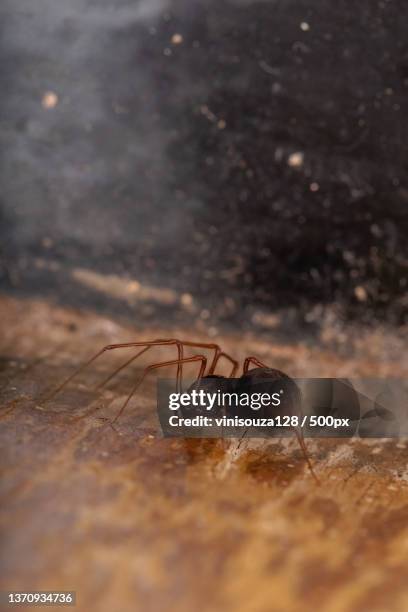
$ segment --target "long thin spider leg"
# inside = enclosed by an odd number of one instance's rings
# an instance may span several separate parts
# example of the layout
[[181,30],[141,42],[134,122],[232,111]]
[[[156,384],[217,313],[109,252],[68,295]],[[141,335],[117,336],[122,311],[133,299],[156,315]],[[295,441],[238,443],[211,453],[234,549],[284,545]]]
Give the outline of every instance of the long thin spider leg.
[[257,357],[250,356],[245,359],[243,367],[243,374],[246,374],[249,370],[249,366],[252,362],[256,367],[266,368],[271,369],[268,366],[263,363],[256,358]]
[[304,441],[303,435],[294,427],[291,427],[294,431],[303,454],[305,460],[311,473],[317,484],[321,484],[319,479],[315,473],[308,453],[306,445]]
[[[135,355],[134,355],[123,364],[119,367],[107,378],[99,384],[96,388],[98,390],[104,386],[113,378],[120,372],[133,362],[139,357],[146,352],[153,348],[152,345],[146,347],[140,351]],[[183,356],[182,349],[178,346],[178,358],[182,360]],[[168,342],[168,339],[157,339],[157,342]],[[175,338],[173,342],[178,342]]]
[[[309,469],[317,484],[321,484],[313,469],[312,463],[311,463],[305,442],[304,443],[303,431],[299,432],[297,428],[291,425],[291,429],[294,431]],[[245,359],[243,369],[243,373],[246,374],[249,370],[249,366],[252,362],[256,367],[266,368],[270,370],[270,368],[255,357],[251,356]],[[301,418],[303,415],[302,408],[299,405],[299,411]]]
[[189,363],[199,361],[201,361],[201,364],[198,377],[198,381],[202,378],[205,372],[207,361],[206,357],[201,355],[196,355],[191,357],[152,364],[146,368],[122,406],[115,418],[112,420],[112,426],[123,413],[131,399],[143,381],[146,376],[151,370],[156,369],[162,367],[173,365],[178,365],[181,363]]
[[138,347],[147,347],[161,345],[167,345],[178,344],[179,341],[171,339],[165,341],[161,340],[157,340],[146,342],[134,342],[113,344],[105,346],[86,362],[77,369],[48,396],[43,399],[43,401],[48,401],[53,398],[77,376],[81,373],[103,354],[107,351],[121,348]]
[[232,358],[231,356],[224,352],[220,352],[217,356],[214,366],[213,373],[217,364],[221,357],[223,357],[232,363],[233,365],[229,378],[234,378],[235,375],[239,366],[239,362]]
[[183,373],[182,364],[184,356],[182,343],[179,342],[177,346],[178,346],[178,358],[176,380],[176,389],[179,394],[182,390],[182,379]]
[[[139,357],[148,351],[152,348],[152,346],[148,346],[134,355],[113,372],[110,376],[101,382],[96,388],[100,389],[106,385],[113,378]],[[178,353],[178,358],[179,360],[183,359],[183,349],[182,345],[185,343],[183,341],[174,339],[174,342],[177,343]],[[180,364],[177,368],[177,381],[181,380],[182,374],[182,367]],[[161,338],[157,342],[169,342],[165,339]],[[180,390],[178,387],[177,389],[179,392]]]
[[204,343],[198,342],[184,341],[181,343],[185,346],[196,348],[202,348],[210,350],[214,350],[214,355],[210,364],[208,372],[209,375],[213,374],[218,356],[221,352],[221,348],[218,344],[212,343]]
[[[181,361],[183,358],[183,346],[187,346],[194,347],[211,349],[215,351],[209,370],[209,374],[214,372],[216,364],[221,356],[223,356],[234,364],[235,366],[230,377],[233,377],[239,364],[225,353],[221,352],[219,345],[212,343],[199,343],[187,341],[179,341],[180,344],[178,357]],[[98,390],[107,384],[107,383],[121,371],[129,365],[140,356],[151,348],[151,346],[144,349],[132,357],[113,372],[110,376],[97,386]],[[181,381],[182,377],[182,365],[178,364],[178,374],[177,381]],[[178,393],[180,390],[179,385],[177,389]],[[160,339],[160,341],[166,341],[161,339]]]
[[111,374],[107,378],[97,385],[96,389],[98,390],[102,388],[104,386],[113,378],[120,372],[133,362],[139,357],[143,354],[148,351],[153,347],[150,346],[146,347],[140,351],[135,355],[134,355],[119,367]]
[[221,348],[218,344],[212,343],[208,343],[188,341],[178,341],[180,344],[178,357],[180,361],[179,365],[177,367],[177,391],[180,392],[180,386],[182,378],[182,360],[184,356],[183,351],[183,347],[202,348],[214,351],[214,355],[210,364],[208,374],[212,374],[214,371],[216,363],[218,356],[221,352]]

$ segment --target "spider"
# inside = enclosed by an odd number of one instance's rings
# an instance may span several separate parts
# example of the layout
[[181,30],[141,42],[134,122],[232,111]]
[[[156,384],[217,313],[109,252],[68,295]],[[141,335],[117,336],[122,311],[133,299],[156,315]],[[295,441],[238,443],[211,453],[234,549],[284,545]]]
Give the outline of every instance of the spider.
[[[181,389],[183,366],[188,363],[197,363],[199,367],[198,375],[194,386],[198,387],[203,384],[212,386],[226,377],[216,375],[215,371],[221,359],[228,361],[232,365],[228,378],[235,378],[239,367],[239,362],[223,351],[218,344],[186,341],[172,338],[173,339],[158,339],[150,341],[132,342],[106,345],[76,370],[45,399],[50,400],[64,388],[76,377],[107,351],[128,348],[140,349],[97,386],[97,390],[101,388],[119,373],[142,355],[155,347],[175,346],[177,350],[177,359],[150,363],[144,370],[111,423],[113,425],[121,416],[144,379],[151,371],[164,367],[173,366],[177,367],[176,381],[177,391]],[[296,389],[295,395],[299,393],[295,383],[292,379],[280,370],[270,368],[254,356],[249,356],[243,361],[242,374],[238,381],[247,388],[266,380],[291,383],[292,388]],[[319,482],[311,463],[302,434],[296,428],[292,427],[309,469],[315,480]],[[188,357],[184,357],[184,350],[187,347],[214,352],[210,360],[203,354],[198,354]],[[296,408],[300,410],[300,403],[296,401]]]

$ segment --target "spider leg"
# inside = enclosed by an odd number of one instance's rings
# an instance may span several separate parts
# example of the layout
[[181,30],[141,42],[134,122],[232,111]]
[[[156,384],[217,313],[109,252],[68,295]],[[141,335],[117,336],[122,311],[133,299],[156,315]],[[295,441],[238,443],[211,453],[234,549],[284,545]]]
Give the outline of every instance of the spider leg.
[[[183,359],[183,352],[182,347],[185,346],[209,349],[210,350],[214,350],[214,356],[212,359],[209,370],[209,374],[213,373],[217,362],[220,357],[224,356],[233,363],[238,365],[237,362],[224,353],[222,353],[219,345],[212,343],[204,343],[176,340],[181,346],[181,350],[179,350],[179,359]],[[151,348],[153,348],[150,345],[132,357],[119,367],[106,379],[98,385],[97,390],[104,386],[121,371],[129,365],[141,355]],[[182,365],[179,364],[178,369],[180,373],[180,381],[182,378]],[[235,372],[235,368],[231,376],[231,378]],[[162,340],[160,341],[166,342],[166,340]]]
[[[297,438],[300,447],[306,462],[311,473],[317,484],[320,484],[320,482],[314,471],[312,466],[304,439],[303,432],[301,429],[300,433],[297,428],[293,426],[291,428],[294,432]],[[245,374],[249,371],[249,367],[252,362],[257,368],[258,367],[271,369],[266,365],[259,360],[255,357],[251,356],[245,359],[243,367],[243,374]],[[299,410],[301,417],[304,416],[300,405]]]
[[150,347],[146,347],[133,356],[120,366],[111,374],[96,387],[97,390],[101,389],[104,386],[120,372],[124,369],[134,361],[140,356],[152,348],[152,347],[148,346]]
[[292,426],[293,431],[294,431],[303,454],[305,460],[312,475],[314,479],[317,484],[320,484],[320,481],[315,472],[312,465],[307,449],[306,445],[304,441],[303,433],[304,432],[300,433],[297,428]]
[[196,355],[191,357],[167,361],[153,364],[145,368],[143,373],[132,390],[114,419],[113,418],[112,424],[114,424],[117,420],[123,413],[129,402],[143,381],[146,376],[151,370],[156,369],[167,366],[174,365],[179,365],[185,363],[189,363],[199,361],[201,361],[201,364],[197,381],[202,378],[205,372],[207,361],[206,357],[202,355]]
[[[145,350],[154,346],[177,345],[179,350],[179,359],[182,359],[183,355],[182,348],[178,340],[172,339],[168,340],[157,340],[146,342],[136,342],[122,343],[107,345],[99,351],[86,362],[77,369],[65,380],[47,397],[42,401],[48,401],[51,399],[70,383],[73,379],[81,373],[102,355],[107,351],[123,348],[136,347],[144,347]],[[180,366],[178,366],[177,373],[177,380],[179,385],[181,374]],[[141,350],[137,356],[141,355],[145,351]]]
[[[208,343],[188,341],[182,341],[178,340],[183,349],[183,347],[189,347],[205,349],[214,351],[214,355],[210,364],[208,374],[213,374],[218,357],[221,352],[221,348],[218,344],[212,343]],[[182,381],[182,367],[181,362],[178,366],[178,373],[180,370],[180,375],[179,380]],[[183,357],[183,351],[181,348],[181,354],[179,351],[179,357],[180,361]]]
[[210,350],[214,350],[214,355],[210,364],[208,374],[213,374],[218,357],[221,352],[221,348],[218,344],[212,343],[206,343],[186,341],[182,341],[182,345],[195,348],[202,348]]
[[231,356],[224,352],[220,352],[217,356],[214,365],[213,370],[208,373],[214,373],[217,364],[221,357],[223,357],[231,363],[233,367],[229,376],[229,378],[234,378],[235,375],[239,366],[239,362],[232,358]]
[[269,367],[263,363],[256,358],[257,357],[250,356],[245,359],[243,367],[243,374],[245,374],[249,371],[249,367],[252,362],[256,367],[267,368]]
[[[97,388],[98,390],[104,386],[121,371],[133,362],[140,356],[152,348],[154,347],[151,345],[146,347],[133,356],[115,370],[112,374],[98,385]],[[179,359],[183,359],[183,351],[180,345],[184,344],[176,339],[172,339],[172,342],[178,343],[178,349],[179,356],[178,354]],[[166,343],[170,341],[163,339],[158,339],[157,342]],[[181,373],[181,365],[178,369],[178,374]]]

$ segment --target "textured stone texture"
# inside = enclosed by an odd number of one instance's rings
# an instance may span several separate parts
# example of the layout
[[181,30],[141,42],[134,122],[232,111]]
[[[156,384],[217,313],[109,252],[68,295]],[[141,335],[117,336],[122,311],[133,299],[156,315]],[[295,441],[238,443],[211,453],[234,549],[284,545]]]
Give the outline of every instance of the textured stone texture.
[[[293,612],[320,609],[328,612],[403,611],[408,609],[408,491],[407,448],[404,441],[348,442],[333,440],[307,442],[321,485],[316,487],[294,440],[238,442],[165,440],[159,437],[154,407],[154,381],[148,381],[114,431],[104,418],[113,416],[131,385],[135,371],[126,372],[104,392],[94,393],[93,386],[124,358],[113,354],[93,367],[51,402],[43,398],[86,356],[112,341],[190,334],[185,330],[131,330],[89,313],[80,314],[34,301],[17,301],[3,297],[0,303],[2,326],[0,373],[1,533],[1,587],[9,589],[76,589],[79,610],[104,612],[161,611]],[[405,372],[400,352],[383,354],[387,343],[379,335],[360,339],[353,357],[346,359],[322,341],[321,349],[305,344],[268,344],[263,338],[224,337],[225,346],[240,356],[251,352],[292,374],[376,373]]]

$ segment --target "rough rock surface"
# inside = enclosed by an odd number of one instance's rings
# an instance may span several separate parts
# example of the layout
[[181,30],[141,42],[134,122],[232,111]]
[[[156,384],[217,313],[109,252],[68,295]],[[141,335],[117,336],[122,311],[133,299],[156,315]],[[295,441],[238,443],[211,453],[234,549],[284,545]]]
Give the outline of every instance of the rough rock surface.
[[[171,611],[292,612],[320,609],[330,612],[400,611],[407,610],[408,496],[407,448],[404,441],[345,442],[337,440],[309,441],[308,447],[322,486],[315,484],[294,441],[252,441],[238,446],[238,442],[169,440],[160,437],[155,417],[153,380],[144,387],[114,431],[104,418],[113,416],[135,376],[125,371],[119,381],[98,394],[91,389],[123,358],[111,354],[112,363],[102,361],[49,402],[45,395],[88,355],[109,342],[176,334],[176,330],[130,330],[90,313],[81,314],[37,301],[18,301],[3,297],[0,303],[2,326],[0,374],[1,532],[1,589],[76,589],[79,611]],[[239,355],[254,352],[293,373],[352,371],[386,373],[393,368],[404,374],[403,360],[373,355],[384,345],[372,337],[350,361],[333,351],[303,345],[270,345],[258,338],[223,337],[225,346]]]

